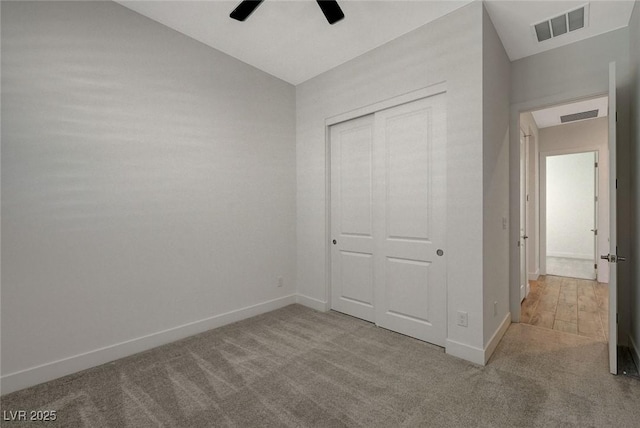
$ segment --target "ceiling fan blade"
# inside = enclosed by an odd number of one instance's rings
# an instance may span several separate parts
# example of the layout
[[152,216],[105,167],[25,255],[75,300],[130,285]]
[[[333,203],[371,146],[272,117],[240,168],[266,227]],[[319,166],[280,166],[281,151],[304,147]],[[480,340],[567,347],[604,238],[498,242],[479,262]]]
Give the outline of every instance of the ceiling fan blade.
[[230,17],[239,21],[245,21],[257,7],[261,4],[263,0],[244,0],[231,12]]
[[329,23],[332,25],[337,22],[344,18],[344,14],[338,4],[336,0],[317,0],[317,2]]

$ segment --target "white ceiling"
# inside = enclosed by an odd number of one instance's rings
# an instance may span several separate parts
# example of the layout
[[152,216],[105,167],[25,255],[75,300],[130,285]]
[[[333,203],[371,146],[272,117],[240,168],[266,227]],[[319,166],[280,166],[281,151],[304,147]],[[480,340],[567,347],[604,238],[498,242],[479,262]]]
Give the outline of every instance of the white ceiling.
[[[552,107],[531,112],[539,129],[553,126],[564,125],[559,118],[565,115],[578,113],[587,111],[598,110],[598,117],[606,117],[608,114],[608,97],[604,96],[605,97],[596,98]],[[574,122],[569,122],[564,124],[580,122],[578,121]],[[588,120],[592,119],[584,119]]]
[[241,0],[227,1],[117,1],[125,6],[288,82],[296,85],[377,47],[454,10],[471,1],[368,1],[338,0],[345,15],[344,19],[333,25],[329,25],[315,0],[284,1],[280,0],[265,0],[246,21],[240,22],[229,18],[230,12],[239,4]]
[[[128,1],[117,0],[120,4],[290,83],[296,85],[468,4],[471,0],[338,0],[346,18],[334,25],[329,25],[314,0],[265,0],[244,23],[229,18],[229,14],[241,0],[212,0],[205,1],[175,0]],[[530,25],[557,15],[587,2],[565,1],[553,1],[487,0],[487,9],[509,56],[513,60],[628,25],[634,1],[608,0],[591,1],[590,27],[540,43],[535,40]]]

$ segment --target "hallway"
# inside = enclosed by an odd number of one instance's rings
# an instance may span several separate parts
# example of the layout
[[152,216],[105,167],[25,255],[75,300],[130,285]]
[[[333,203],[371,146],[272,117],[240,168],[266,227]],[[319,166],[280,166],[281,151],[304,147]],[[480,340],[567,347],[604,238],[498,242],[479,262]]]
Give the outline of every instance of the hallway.
[[531,290],[529,295],[522,303],[521,322],[540,327],[556,330],[588,337],[607,342],[608,334],[608,284],[587,280],[547,275],[541,277],[536,281],[530,281]]

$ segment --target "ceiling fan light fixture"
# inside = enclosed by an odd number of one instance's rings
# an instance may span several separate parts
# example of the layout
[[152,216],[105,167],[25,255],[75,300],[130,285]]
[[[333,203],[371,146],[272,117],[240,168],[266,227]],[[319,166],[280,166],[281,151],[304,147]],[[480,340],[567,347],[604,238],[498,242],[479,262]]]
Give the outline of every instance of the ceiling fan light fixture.
[[264,0],[244,0],[231,12],[230,17],[233,19],[240,21],[245,21],[255,10],[262,2]]
[[[341,9],[336,0],[317,0],[317,2],[328,22],[332,25],[344,18],[344,14]],[[240,21],[245,21],[255,10],[262,2],[264,0],[243,0],[230,14],[230,18]]]
[[332,25],[339,21],[343,19],[345,15],[338,4],[336,0],[316,0],[319,6],[326,18],[328,22]]

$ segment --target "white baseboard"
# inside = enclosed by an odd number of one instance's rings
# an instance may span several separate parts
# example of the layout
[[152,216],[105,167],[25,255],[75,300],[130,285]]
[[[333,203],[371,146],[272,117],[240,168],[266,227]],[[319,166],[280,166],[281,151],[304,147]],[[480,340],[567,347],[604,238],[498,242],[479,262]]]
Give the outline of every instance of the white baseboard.
[[484,349],[447,339],[445,347],[446,353],[482,366],[486,365],[486,364],[511,323],[511,313],[507,313],[500,325],[493,335]]
[[475,347],[448,339],[446,339],[445,346],[445,352],[450,355],[466,360],[479,365],[484,365],[484,350],[480,348]]
[[640,349],[635,342],[631,334],[630,333],[628,337],[629,339],[629,346],[632,356],[633,359],[636,365],[636,367],[640,368]]
[[45,382],[103,364],[190,336],[280,308],[296,302],[298,297],[294,294],[286,296],[196,321],[169,329],[94,350],[84,353],[5,375],[0,378],[2,388],[1,393],[5,394]]
[[486,364],[494,352],[500,341],[506,332],[509,327],[511,323],[511,314],[509,311],[505,316],[502,322],[489,341],[484,350],[484,364]]
[[538,268],[534,273],[528,273],[528,280],[535,281],[537,281],[540,275],[540,272]]
[[300,294],[296,294],[296,303],[300,304],[307,307],[317,310],[317,311],[326,312],[330,310],[330,306],[328,302],[323,301],[313,298]]
[[589,260],[593,260],[594,256],[593,254],[576,253],[560,252],[547,252],[547,257],[566,258],[574,259]]

